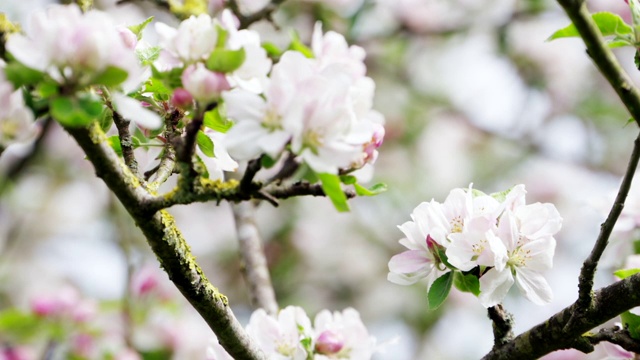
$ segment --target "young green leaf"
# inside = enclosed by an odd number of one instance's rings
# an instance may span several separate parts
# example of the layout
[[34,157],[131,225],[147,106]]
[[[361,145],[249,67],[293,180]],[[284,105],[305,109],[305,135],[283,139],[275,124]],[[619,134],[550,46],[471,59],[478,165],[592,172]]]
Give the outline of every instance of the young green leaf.
[[387,185],[383,183],[378,183],[373,185],[372,187],[368,188],[365,187],[356,183],[353,184],[358,197],[359,196],[374,196],[384,192],[387,191]]
[[434,310],[441,306],[448,296],[452,286],[454,277],[453,272],[448,272],[434,281],[428,291],[428,306],[429,310]]
[[289,46],[288,50],[293,50],[297,51],[301,53],[306,57],[309,58],[313,58],[314,56],[313,51],[301,41],[297,32],[293,31],[291,33],[292,41]]
[[[592,14],[592,18],[598,27],[603,36],[621,35],[630,34],[633,32],[632,27],[626,23],[624,21],[619,15],[608,12],[600,12]],[[557,31],[548,38],[547,41],[555,40],[559,38],[574,37],[578,37],[580,36],[574,24],[570,24],[570,25]]]
[[355,176],[351,175],[344,175],[340,176],[340,178],[341,182],[347,185],[352,185],[357,183],[357,179]]
[[197,144],[200,149],[206,156],[211,157],[215,157],[214,150],[214,146],[213,142],[210,137],[206,135],[203,131],[199,130],[197,134],[196,140]]
[[630,336],[635,339],[640,339],[640,316],[634,314],[628,311],[627,311],[619,315],[624,326],[629,332]]
[[205,113],[203,121],[204,126],[219,132],[225,133],[233,126],[233,122],[221,116],[218,108],[217,107]]
[[4,71],[7,79],[14,85],[14,88],[18,88],[24,85],[33,85],[41,82],[44,77],[43,73],[37,70],[32,69],[18,62],[10,62],[4,67]]
[[102,85],[109,87],[118,85],[127,79],[128,75],[127,71],[123,69],[113,66],[108,66],[103,72],[93,79],[92,83]]
[[159,46],[152,46],[150,47],[144,48],[136,51],[136,55],[143,65],[149,65],[159,58],[162,48]]
[[23,341],[25,341],[30,338],[38,335],[43,326],[42,321],[33,314],[27,313],[14,308],[10,308],[0,312],[0,333],[7,334],[11,334]]
[[217,72],[228,73],[233,71],[237,69],[244,63],[246,55],[244,48],[241,48],[237,50],[219,49],[215,49],[206,61],[206,67],[210,70]]
[[349,212],[349,206],[347,202],[347,198],[344,192],[341,187],[340,177],[337,175],[326,173],[321,173],[317,174],[322,184],[322,188],[326,196],[329,197],[336,209],[340,212]]
[[132,25],[127,28],[132,31],[136,36],[139,41],[142,37],[142,33],[146,26],[154,19],[153,15],[145,20],[141,23],[136,25]]
[[624,279],[635,274],[640,272],[640,269],[636,268],[632,269],[623,269],[615,271],[614,274],[617,277],[621,279]]
[[262,167],[267,169],[272,167],[276,164],[277,160],[278,159],[274,159],[269,156],[265,154],[265,155],[261,157],[261,165]]
[[121,143],[118,135],[114,135],[107,138],[107,141],[110,147],[120,156],[122,156],[122,152]]
[[269,42],[264,42],[262,45],[269,57],[273,58],[277,58],[281,56],[283,52],[280,48],[276,47],[278,46],[273,43]]
[[480,286],[478,277],[472,274],[464,274],[458,271],[455,271],[454,280],[454,284],[457,289],[463,292],[469,292],[477,296],[480,294]]

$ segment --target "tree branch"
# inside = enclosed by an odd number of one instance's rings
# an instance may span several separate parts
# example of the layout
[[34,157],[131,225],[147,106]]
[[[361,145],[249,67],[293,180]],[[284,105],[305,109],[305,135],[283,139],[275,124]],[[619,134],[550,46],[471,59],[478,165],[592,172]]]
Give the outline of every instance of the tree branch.
[[544,322],[523,333],[504,345],[496,347],[483,358],[484,360],[535,359],[554,351],[562,349],[573,348],[583,351],[591,351],[589,339],[582,337],[584,333],[603,323],[632,308],[640,305],[640,273],[639,273],[601,289],[594,294],[593,306],[584,310],[583,316],[575,318],[571,327],[566,326],[578,306],[577,302],[557,313]]
[[229,354],[238,359],[266,359],[265,355],[248,336],[233,314],[226,298],[208,280],[194,258],[185,239],[177,227],[172,216],[165,211],[151,211],[143,205],[150,196],[136,177],[107,144],[107,138],[95,121],[87,128],[66,128],[78,143],[94,166],[96,173],[115,194],[141,229],[161,265],[173,283],[200,314],[217,336],[219,341]]
[[591,343],[595,345],[602,341],[606,341],[620,346],[626,350],[636,353],[640,353],[640,341],[631,337],[629,331],[616,326],[612,328],[605,328],[601,329],[598,333],[591,335],[585,335]]
[[514,338],[513,328],[514,322],[513,315],[505,310],[502,304],[498,304],[498,305],[488,308],[488,315],[493,323],[494,343],[494,347],[498,347],[507,343]]
[[[116,111],[112,109],[113,113],[113,117],[114,123],[118,131],[120,143],[122,151],[123,158],[125,163],[129,168],[133,174],[139,177],[138,167],[138,163],[135,157],[134,150],[131,133],[129,129],[130,121],[125,119]],[[111,108],[109,100],[106,105]]]
[[636,122],[640,125],[640,90],[634,85],[632,81],[621,66],[613,53],[606,44],[599,29],[592,19],[584,0],[558,0],[558,2],[563,8],[575,26],[583,40],[587,48],[587,52],[597,67],[614,89]]
[[255,205],[250,202],[243,202],[241,203],[232,205],[239,245],[240,252],[242,263],[242,273],[248,285],[251,301],[254,307],[262,308],[268,313],[272,315],[276,315],[279,309],[272,284],[262,243],[255,221]]
[[237,0],[229,0],[228,5],[229,7],[240,22],[239,29],[245,29],[249,27],[253,23],[263,19],[267,19],[271,20],[272,13],[277,9],[279,5],[286,0],[273,0],[262,9],[252,14],[248,15],[243,14],[238,4]]
[[[598,263],[605,249],[608,244],[608,240],[615,225],[624,207],[624,204],[633,180],[640,156],[640,133],[634,142],[634,147],[624,176],[614,203],[606,220],[601,226],[600,233],[590,254],[583,264],[579,278],[579,296],[578,301],[579,309],[585,308],[591,306],[592,298],[593,282]],[[581,314],[577,313],[574,315],[578,316]]]

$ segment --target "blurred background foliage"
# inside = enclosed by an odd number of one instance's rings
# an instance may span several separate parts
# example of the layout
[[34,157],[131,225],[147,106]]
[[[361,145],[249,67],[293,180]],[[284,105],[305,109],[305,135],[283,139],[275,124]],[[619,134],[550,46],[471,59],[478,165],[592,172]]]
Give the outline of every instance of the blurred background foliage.
[[[366,49],[368,73],[377,83],[375,107],[386,116],[386,137],[372,179],[389,184],[389,191],[376,197],[353,199],[351,213],[338,214],[327,199],[298,198],[285,201],[278,209],[264,203],[258,210],[258,222],[280,306],[300,305],[313,315],[322,309],[357,308],[372,333],[382,342],[400,338],[376,359],[477,359],[492,347],[491,325],[484,309],[471,295],[455,292],[439,311],[427,312],[424,283],[405,288],[387,282],[387,261],[401,250],[399,225],[408,220],[412,209],[422,201],[443,200],[452,188],[472,186],[486,192],[500,191],[518,183],[526,184],[529,202],[554,202],[564,219],[553,271],[547,275],[556,297],[547,307],[537,307],[513,293],[504,304],[516,317],[516,333],[527,329],[574,301],[577,295],[577,275],[582,261],[588,253],[615,194],[637,131],[613,92],[591,64],[580,40],[545,41],[554,31],[570,23],[558,5],[547,0],[287,0],[275,14],[273,24],[265,21],[253,25],[267,42],[286,47],[292,27],[307,42],[316,20]],[[44,352],[64,346],[79,358],[118,358],[124,348],[134,348],[146,359],[204,359],[209,336],[205,325],[172,288],[139,231],[94,172],[70,137],[54,124],[37,156],[13,179],[0,184],[0,310],[19,309],[23,315],[33,311],[40,298],[51,299],[68,292],[76,305],[88,300],[94,308],[88,321],[54,320],[76,324],[60,338],[53,330],[29,339],[16,337],[14,331],[0,331],[0,346],[11,347],[42,358]],[[224,292],[244,323],[251,311],[240,269],[233,219],[229,205],[209,203],[175,207],[171,210],[210,280]],[[118,6],[114,0],[101,0],[95,5],[129,25],[153,15],[160,21],[177,24],[177,20],[152,1],[129,1]],[[597,277],[597,287],[614,281],[610,271],[624,262],[636,234],[617,234]],[[29,12],[46,5],[48,0],[8,1],[0,3],[0,11],[26,26]],[[623,0],[590,2],[591,11],[612,11],[629,20],[629,9]],[[27,145],[10,147],[0,159],[0,169],[4,174],[30,149]],[[634,80],[640,79],[633,63],[633,49],[620,49],[615,52]],[[600,349],[589,356],[569,350],[547,357],[569,359],[602,358]],[[154,284],[150,293],[136,293],[135,276],[148,276]],[[139,163],[150,169],[156,154],[138,150]],[[144,36],[152,44],[155,40],[152,27]],[[210,7],[214,13],[221,4],[213,0]]]

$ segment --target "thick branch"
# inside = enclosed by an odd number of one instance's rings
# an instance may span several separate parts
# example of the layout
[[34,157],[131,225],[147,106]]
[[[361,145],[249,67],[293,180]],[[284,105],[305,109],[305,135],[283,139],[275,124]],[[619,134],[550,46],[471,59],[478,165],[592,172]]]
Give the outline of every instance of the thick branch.
[[191,254],[188,244],[177,227],[171,215],[165,211],[151,212],[142,205],[149,196],[136,177],[107,144],[106,137],[97,124],[93,123],[89,128],[68,128],[67,130],[76,140],[94,166],[97,174],[116,195],[142,231],[164,270],[175,285],[200,314],[217,336],[220,343],[235,359],[266,359],[263,353],[248,336],[233,314],[226,298],[209,282]]
[[600,343],[598,342],[606,341],[620,346],[626,350],[636,353],[640,353],[640,341],[636,339],[632,338],[628,330],[619,328],[620,327],[613,327],[615,328],[601,329],[598,333],[591,335],[587,335],[588,340],[594,345]]
[[494,346],[498,347],[507,343],[513,339],[514,337],[513,329],[512,328],[514,324],[513,316],[503,308],[505,307],[501,304],[496,305],[496,306],[488,308],[488,317],[492,320],[493,324],[494,342]]
[[636,274],[623,280],[619,281],[596,292],[594,296],[593,306],[584,310],[583,316],[575,318],[571,327],[566,326],[573,314],[577,308],[577,302],[564,309],[547,320],[515,338],[502,346],[496,347],[482,359],[488,360],[507,359],[536,359],[546,354],[560,349],[575,348],[582,350],[589,350],[589,340],[581,336],[586,332],[603,323],[632,308],[640,305],[640,274]]
[[558,0],[558,2],[564,9],[575,26],[585,43],[588,53],[600,71],[608,81],[616,92],[636,122],[640,125],[640,91],[625,72],[610,49],[608,47],[597,26],[592,19],[590,14],[586,7],[584,0]]
[[247,282],[252,303],[255,307],[262,308],[270,314],[276,315],[278,311],[278,306],[272,285],[265,255],[262,243],[255,221],[255,207],[253,203],[249,202],[244,202],[232,205],[242,262],[242,271],[246,282]]
[[630,189],[640,157],[640,133],[634,142],[634,147],[624,176],[614,203],[606,220],[601,226],[601,231],[589,256],[584,263],[579,278],[579,296],[578,303],[580,308],[584,308],[591,305],[591,294],[593,287],[593,282],[598,263],[608,243],[609,238],[616,222],[623,209],[625,201]]

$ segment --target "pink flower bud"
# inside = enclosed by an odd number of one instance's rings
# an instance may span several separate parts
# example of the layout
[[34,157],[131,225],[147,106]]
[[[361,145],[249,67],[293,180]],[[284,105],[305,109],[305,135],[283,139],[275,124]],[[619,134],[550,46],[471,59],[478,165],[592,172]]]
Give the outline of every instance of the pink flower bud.
[[344,342],[343,337],[339,334],[331,330],[324,330],[316,340],[315,348],[318,353],[328,355],[337,353],[341,351],[344,346]]
[[60,303],[55,299],[48,297],[39,297],[31,301],[31,311],[38,316],[45,317],[54,316],[60,313],[61,309]]
[[137,37],[129,28],[122,26],[118,26],[117,29],[122,40],[126,47],[133,50],[136,47],[137,43]]
[[4,348],[0,348],[0,359],[5,360],[25,360],[34,359],[35,355],[29,349],[22,347],[6,347]]
[[217,100],[222,92],[231,88],[229,83],[226,78],[225,74],[210,71],[201,63],[197,63],[186,68],[183,72],[181,80],[184,87],[196,100],[206,102]]
[[179,108],[184,109],[192,105],[193,99],[192,95],[186,90],[182,88],[177,88],[172,95],[171,100],[172,105]]
[[154,268],[148,267],[144,267],[134,274],[131,283],[131,289],[134,296],[143,296],[149,294],[158,288],[159,284],[158,273]]

